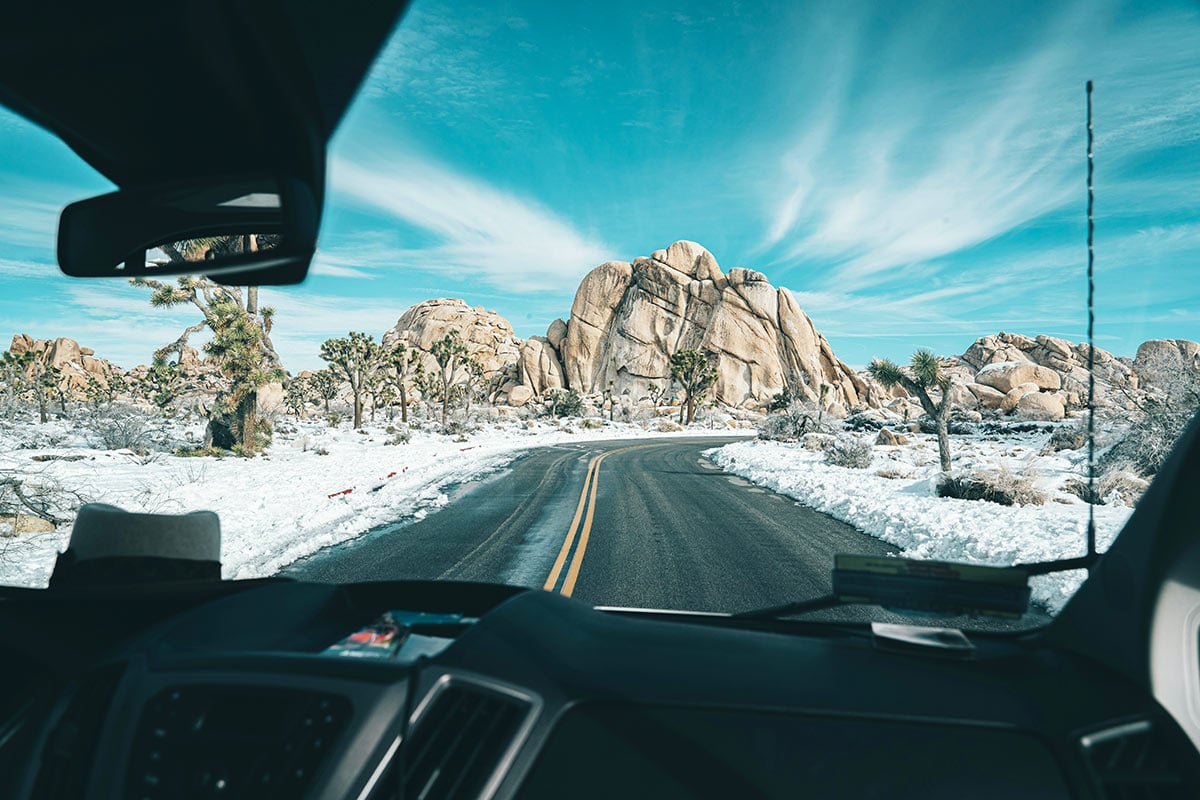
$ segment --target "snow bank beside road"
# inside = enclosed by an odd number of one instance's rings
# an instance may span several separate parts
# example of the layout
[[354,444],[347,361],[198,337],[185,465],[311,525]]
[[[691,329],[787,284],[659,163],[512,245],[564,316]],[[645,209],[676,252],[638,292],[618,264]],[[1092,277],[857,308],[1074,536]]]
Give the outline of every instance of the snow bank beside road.
[[[139,457],[127,451],[94,450],[65,422],[0,430],[0,471],[15,473],[37,483],[51,483],[79,494],[81,501],[109,503],[133,512],[178,513],[203,509],[216,510],[221,517],[223,576],[236,579],[270,575],[299,558],[361,534],[381,524],[421,517],[449,501],[445,492],[452,485],[478,480],[501,469],[526,450],[546,445],[597,440],[680,436],[647,431],[631,424],[609,423],[598,429],[577,428],[570,431],[538,422],[532,429],[519,422],[482,428],[463,442],[437,433],[413,430],[409,444],[391,444],[383,423],[366,426],[362,432],[328,427],[320,421],[304,421],[298,434],[279,438],[264,456],[252,459],[159,455]],[[51,533],[0,536],[0,585],[46,586],[57,554],[68,545],[70,520]],[[684,435],[728,435],[737,431],[688,431]]]
[[[793,498],[900,548],[904,557],[1005,565],[1079,556],[1086,551],[1087,506],[1082,501],[1066,503],[1050,501],[1041,506],[1004,506],[989,502],[935,497],[936,464],[921,464],[910,458],[911,448],[876,448],[872,470],[855,470],[826,465],[820,452],[809,451],[799,445],[749,440],[706,451],[707,456],[726,471]],[[1080,586],[1085,574],[1081,570],[1031,579],[1034,601],[1056,613]],[[1105,551],[1132,511],[1123,507],[1097,506],[1096,513],[1098,548]],[[956,460],[992,461],[994,466],[1003,463],[1003,453],[1011,451],[1011,443],[973,442],[966,446],[956,440]],[[1047,457],[1039,484],[1053,483],[1067,475],[1054,473],[1069,466],[1061,457]],[[900,479],[878,476],[873,470],[899,467],[910,475]]]

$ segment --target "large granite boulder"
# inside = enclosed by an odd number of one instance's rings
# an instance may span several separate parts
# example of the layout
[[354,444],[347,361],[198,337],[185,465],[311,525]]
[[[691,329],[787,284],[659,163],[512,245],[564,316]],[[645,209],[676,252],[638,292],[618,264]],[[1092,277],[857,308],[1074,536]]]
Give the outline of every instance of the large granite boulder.
[[738,267],[724,274],[712,254],[694,242],[681,241],[632,262],[607,262],[586,275],[577,292],[560,353],[568,386],[586,394],[612,389],[616,394],[646,395],[651,384],[669,381],[669,356],[678,349],[704,348],[715,354],[718,377],[711,396],[723,404],[738,406],[759,406],[789,385],[799,395],[816,400],[822,383],[832,387],[826,401],[852,407],[868,401],[868,384],[839,360],[788,291],[773,287],[761,273]]
[[407,346],[428,352],[433,343],[449,335],[451,330],[457,330],[460,339],[466,346],[468,356],[479,362],[487,373],[506,372],[518,362],[522,341],[515,336],[510,322],[494,311],[486,310],[481,306],[471,307],[458,298],[439,298],[425,301],[409,308],[382,338],[385,348],[402,342]]

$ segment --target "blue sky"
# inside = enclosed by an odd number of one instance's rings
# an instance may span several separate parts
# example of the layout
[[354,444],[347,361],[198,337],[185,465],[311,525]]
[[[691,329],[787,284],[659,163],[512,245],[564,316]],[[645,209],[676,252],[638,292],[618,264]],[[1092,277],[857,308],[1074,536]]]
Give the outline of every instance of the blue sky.
[[[263,292],[279,311],[274,338],[289,369],[316,367],[318,342],[353,329],[382,334],[411,303],[452,295],[505,314],[522,337],[542,333],[555,317],[566,317],[580,277],[606,259],[630,260],[685,238],[708,246],[725,269],[748,265],[791,290],[843,359],[860,368],[875,355],[903,359],[917,346],[959,354],[978,336],[1002,330],[1080,339],[1084,336],[1084,81],[1095,79],[1098,344],[1126,356],[1145,338],[1200,338],[1200,13],[1196,3],[1022,2],[874,3],[861,2],[655,3],[448,2],[415,0],[331,144],[329,194],[313,276],[301,287]],[[119,282],[74,281],[57,275],[52,249],[58,208],[112,187],[51,136],[0,110],[0,335],[69,336],[128,367],[140,362],[194,319],[184,310],[150,309],[143,293]]]

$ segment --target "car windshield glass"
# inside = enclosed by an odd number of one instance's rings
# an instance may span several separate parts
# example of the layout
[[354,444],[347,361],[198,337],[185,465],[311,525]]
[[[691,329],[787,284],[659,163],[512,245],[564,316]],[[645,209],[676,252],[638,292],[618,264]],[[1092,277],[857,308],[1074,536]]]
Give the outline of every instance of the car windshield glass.
[[[836,554],[1007,565],[1083,556],[1091,512],[1102,552],[1120,532],[1200,401],[1200,101],[1200,19],[1194,3],[755,3],[459,4],[416,0],[388,42],[331,142],[320,244],[308,280],[298,287],[226,287],[205,276],[96,280],[63,278],[54,258],[56,216],[66,204],[115,189],[51,134],[0,110],[0,585],[46,587],[82,505],[95,502],[146,514],[215,510],[220,518],[220,570],[227,580],[276,575],[339,582],[412,578],[484,581],[535,587],[599,605],[736,613],[826,595]],[[1032,611],[1009,627],[1042,624],[1063,607],[1086,575],[1080,569],[1032,578]],[[1087,346],[1088,172],[1085,83],[1093,81],[1096,350]],[[243,236],[166,242],[151,254],[165,264],[270,248]],[[904,620],[907,615],[869,607],[823,610],[821,620]],[[1087,406],[1095,403],[1096,482],[1088,484]]]

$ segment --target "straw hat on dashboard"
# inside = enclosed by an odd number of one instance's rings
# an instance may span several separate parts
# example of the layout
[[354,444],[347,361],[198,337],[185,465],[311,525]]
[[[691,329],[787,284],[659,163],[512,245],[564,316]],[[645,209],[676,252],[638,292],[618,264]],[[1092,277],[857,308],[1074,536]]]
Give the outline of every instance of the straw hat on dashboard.
[[207,510],[177,515],[134,513],[107,504],[86,504],[80,508],[74,524],[68,549],[59,556],[50,583],[51,587],[67,585],[116,585],[173,582],[183,580],[220,580],[220,525],[218,515]]

